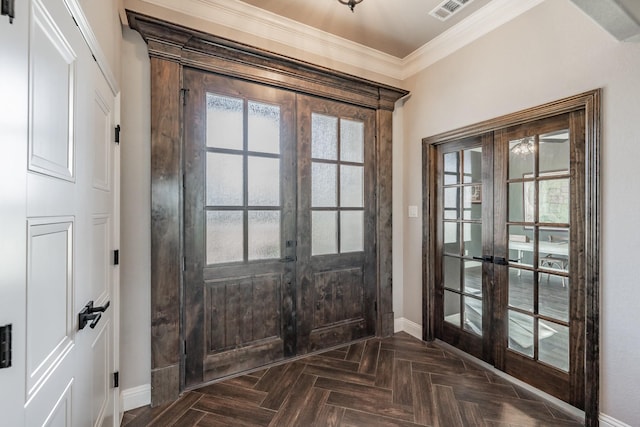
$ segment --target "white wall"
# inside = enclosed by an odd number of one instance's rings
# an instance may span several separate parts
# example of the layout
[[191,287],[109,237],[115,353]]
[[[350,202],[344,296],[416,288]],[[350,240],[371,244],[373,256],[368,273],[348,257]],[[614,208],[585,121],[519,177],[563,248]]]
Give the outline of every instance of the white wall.
[[[640,392],[640,330],[634,301],[640,301],[640,292],[634,267],[636,254],[640,253],[640,234],[636,221],[640,207],[640,179],[632,179],[640,156],[640,128],[636,123],[640,114],[640,44],[624,44],[615,40],[567,0],[552,0],[544,3],[409,79],[403,85],[413,93],[394,115],[394,299],[395,316],[420,324],[422,319],[421,294],[422,218],[407,218],[407,205],[422,205],[421,138],[597,88],[603,88],[602,156],[602,196],[601,411],[629,425],[640,425],[640,406],[636,403]],[[149,73],[146,47],[137,33],[125,29],[122,50],[122,111],[123,133],[122,160],[122,303],[121,367],[123,389],[149,384],[150,360],[150,301],[149,96]]]
[[[603,88],[601,176],[602,223],[601,330],[601,412],[630,425],[640,425],[640,359],[640,330],[638,326],[637,303],[640,299],[636,257],[640,250],[640,230],[637,224],[640,208],[640,180],[638,176],[640,153],[640,128],[637,122],[640,115],[640,44],[619,43],[567,0],[552,0],[542,4],[407,80],[405,85],[413,94],[404,105],[405,175],[405,204],[421,204],[421,142],[422,138],[597,88]],[[403,317],[421,324],[421,220],[404,223]]]
[[151,357],[150,318],[150,152],[150,82],[149,59],[146,46],[140,34],[125,27],[123,31],[122,52],[122,88],[121,179],[122,184],[121,197],[121,325],[120,345],[121,352],[120,389],[124,391],[150,384]]

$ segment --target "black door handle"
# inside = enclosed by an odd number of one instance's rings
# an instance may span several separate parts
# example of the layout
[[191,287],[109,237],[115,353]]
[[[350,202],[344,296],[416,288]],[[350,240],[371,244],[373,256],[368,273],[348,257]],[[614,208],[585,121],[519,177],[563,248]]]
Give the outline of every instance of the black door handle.
[[475,260],[479,260],[485,262],[493,262],[494,260],[492,256],[485,255],[481,257],[472,256],[474,257],[471,257]]
[[85,306],[78,316],[79,322],[79,330],[81,330],[91,321],[89,325],[91,329],[95,328],[101,318],[102,314],[110,305],[110,300],[103,306],[93,306],[93,301],[89,301]]
[[289,262],[293,262],[297,261],[297,257],[288,256],[278,260],[281,262],[285,263]]

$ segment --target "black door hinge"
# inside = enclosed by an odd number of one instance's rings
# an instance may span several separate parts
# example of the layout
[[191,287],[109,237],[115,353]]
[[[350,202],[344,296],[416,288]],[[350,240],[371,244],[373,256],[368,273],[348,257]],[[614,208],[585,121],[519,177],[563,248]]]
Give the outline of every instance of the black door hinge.
[[119,265],[119,250],[114,250],[113,253],[113,265]]
[[119,386],[119,372],[114,372],[113,375],[113,388],[118,388]]
[[121,129],[120,125],[117,125],[115,128],[115,143],[119,145],[120,143],[120,133]]
[[189,89],[185,88],[181,88],[183,89],[180,89],[181,96],[182,98],[182,103],[184,107],[186,104],[186,98],[187,94],[189,91]]
[[374,309],[377,313],[378,310],[377,303],[377,301],[374,301]]
[[15,9],[14,5],[15,1],[13,0],[1,0],[1,15],[7,15],[9,19],[10,24],[13,24],[13,20],[15,17]]
[[13,325],[10,324],[0,327],[0,369],[5,368],[11,367],[12,357],[12,326]]

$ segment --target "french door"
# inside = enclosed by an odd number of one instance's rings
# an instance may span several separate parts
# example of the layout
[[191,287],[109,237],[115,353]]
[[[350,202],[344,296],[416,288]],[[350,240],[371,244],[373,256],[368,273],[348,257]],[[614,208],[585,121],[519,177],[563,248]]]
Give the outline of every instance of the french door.
[[204,382],[373,334],[375,329],[373,301],[375,290],[374,270],[375,200],[373,193],[375,167],[372,147],[375,113],[371,110],[298,95],[293,92],[185,68],[184,81],[187,90],[185,107],[184,192],[184,241],[185,261],[184,284],[185,387],[192,387]]
[[503,129],[477,137],[442,144],[437,147],[437,211],[435,228],[437,233],[435,280],[436,336],[528,383],[580,408],[584,408],[585,330],[585,295],[584,260],[581,248],[585,238],[585,200],[584,181],[585,119],[583,110]]

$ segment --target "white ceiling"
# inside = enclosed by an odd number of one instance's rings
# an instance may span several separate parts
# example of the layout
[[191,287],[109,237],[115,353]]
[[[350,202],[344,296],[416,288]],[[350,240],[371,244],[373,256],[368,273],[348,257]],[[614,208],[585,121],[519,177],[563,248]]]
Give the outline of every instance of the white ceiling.
[[364,0],[356,6],[353,13],[344,5],[335,0],[242,0],[243,2],[301,23],[388,54],[398,58],[403,58],[488,4],[492,0],[473,0],[447,20],[443,22],[428,13],[442,2],[442,0]]

